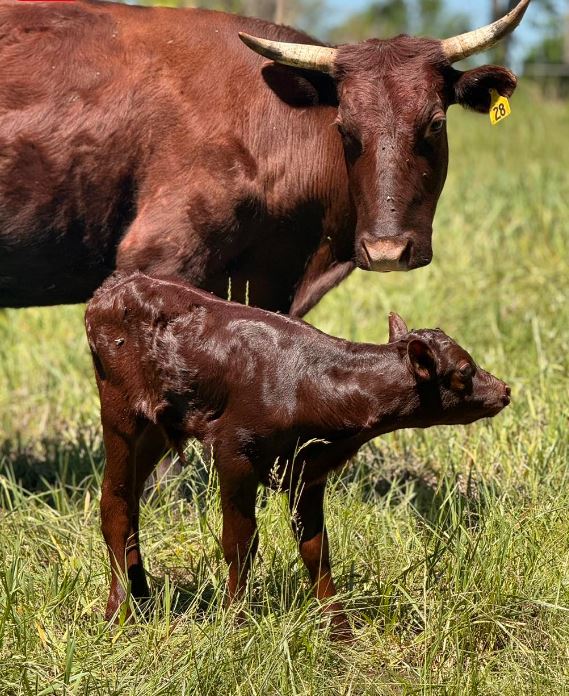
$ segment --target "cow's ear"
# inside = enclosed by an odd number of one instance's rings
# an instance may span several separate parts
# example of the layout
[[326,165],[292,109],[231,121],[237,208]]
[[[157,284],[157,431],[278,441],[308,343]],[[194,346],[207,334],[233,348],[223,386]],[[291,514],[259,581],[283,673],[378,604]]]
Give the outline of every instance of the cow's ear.
[[290,106],[301,107],[323,105],[338,106],[338,99],[336,85],[332,77],[326,74],[315,71],[289,67],[275,62],[271,62],[264,65],[262,69],[262,75],[266,84],[279,98]]
[[454,84],[454,102],[470,109],[483,113],[489,113],[491,100],[490,90],[494,89],[502,96],[510,97],[516,88],[517,78],[512,72],[505,68],[497,66],[488,65],[463,72],[458,72],[458,76]]
[[418,382],[426,382],[435,378],[437,374],[437,363],[436,358],[430,346],[423,339],[413,339],[408,343],[407,352],[410,367]]

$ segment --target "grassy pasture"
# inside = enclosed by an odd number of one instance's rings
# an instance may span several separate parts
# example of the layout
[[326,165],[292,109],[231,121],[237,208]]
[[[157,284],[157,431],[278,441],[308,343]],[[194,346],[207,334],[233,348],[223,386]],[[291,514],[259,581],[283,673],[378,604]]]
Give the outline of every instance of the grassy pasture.
[[160,486],[144,505],[142,538],[156,599],[155,610],[134,624],[110,630],[102,618],[108,580],[107,558],[99,530],[98,503],[103,457],[95,391],[79,307],[0,312],[0,694],[292,694],[560,694],[569,693],[569,397],[569,104],[542,101],[523,88],[513,101],[513,118],[493,129],[486,118],[452,109],[450,116],[451,159],[449,177],[436,219],[435,260],[428,269],[379,277],[358,272],[324,300],[308,318],[320,329],[355,340],[385,341],[388,310],[396,309],[414,327],[439,325],[470,349],[479,363],[511,383],[514,404],[493,421],[449,429],[400,432],[373,442],[332,484],[327,503],[335,573],[359,640],[351,646],[328,643],[291,537],[286,502],[277,494],[265,495],[259,512],[261,541],[243,627],[235,626],[233,612],[221,609],[226,569],[219,546],[220,516],[214,477],[205,472],[197,449],[191,448],[193,465],[181,476],[189,498],[181,501],[175,492],[181,481]]

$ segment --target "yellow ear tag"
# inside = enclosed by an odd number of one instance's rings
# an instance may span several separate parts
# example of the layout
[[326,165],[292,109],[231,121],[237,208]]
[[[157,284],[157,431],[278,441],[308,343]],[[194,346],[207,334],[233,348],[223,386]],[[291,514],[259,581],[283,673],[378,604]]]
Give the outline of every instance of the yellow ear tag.
[[511,107],[508,98],[499,94],[496,90],[492,89],[490,90],[491,100],[490,112],[489,112],[491,124],[495,126],[496,125],[511,115]]

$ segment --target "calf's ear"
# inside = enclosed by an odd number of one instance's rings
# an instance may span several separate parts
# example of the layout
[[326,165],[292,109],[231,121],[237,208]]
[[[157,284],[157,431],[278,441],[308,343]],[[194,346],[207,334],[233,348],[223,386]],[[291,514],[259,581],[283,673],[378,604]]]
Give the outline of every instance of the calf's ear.
[[420,339],[414,339],[409,342],[407,349],[407,353],[411,369],[416,378],[420,382],[425,382],[435,378],[437,373],[435,356],[429,345],[424,341]]
[[454,102],[463,106],[481,113],[489,113],[491,100],[490,90],[494,89],[502,96],[510,97],[516,88],[517,78],[512,72],[505,68],[497,66],[487,65],[464,72],[458,72],[458,76],[454,84]]
[[407,326],[405,322],[397,313],[391,312],[388,317],[389,331],[389,343],[394,342],[399,340],[405,336],[409,332]]

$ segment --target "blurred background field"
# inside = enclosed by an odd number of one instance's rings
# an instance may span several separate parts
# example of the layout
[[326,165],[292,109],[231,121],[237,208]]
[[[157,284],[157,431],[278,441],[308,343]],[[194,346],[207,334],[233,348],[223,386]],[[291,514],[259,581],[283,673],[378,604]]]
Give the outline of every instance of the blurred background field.
[[265,496],[260,513],[261,544],[243,626],[236,627],[233,614],[221,608],[226,569],[219,546],[220,520],[214,477],[207,478],[197,448],[190,446],[191,467],[175,481],[159,487],[144,504],[141,534],[156,597],[156,610],[136,624],[109,631],[102,617],[108,578],[106,553],[99,529],[98,498],[103,461],[97,398],[82,323],[83,307],[0,311],[0,694],[548,694],[563,694],[569,690],[569,277],[569,103],[543,94],[534,81],[525,80],[512,100],[513,116],[495,129],[486,118],[453,107],[449,113],[450,169],[435,223],[434,260],[430,267],[407,274],[375,275],[357,271],[310,314],[307,320],[325,331],[354,340],[385,342],[388,311],[397,310],[413,327],[440,326],[470,350],[477,361],[512,385],[513,404],[496,419],[464,427],[394,433],[367,446],[347,470],[336,476],[327,502],[333,561],[340,591],[353,619],[358,641],[346,647],[328,643],[291,537],[286,505],[279,494]]

